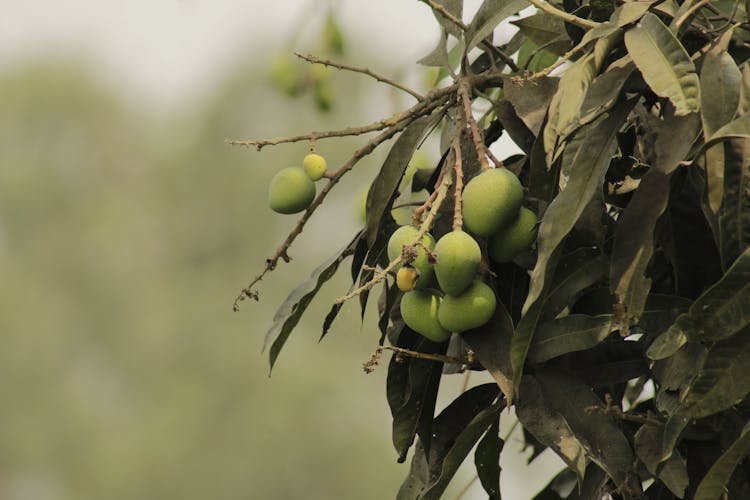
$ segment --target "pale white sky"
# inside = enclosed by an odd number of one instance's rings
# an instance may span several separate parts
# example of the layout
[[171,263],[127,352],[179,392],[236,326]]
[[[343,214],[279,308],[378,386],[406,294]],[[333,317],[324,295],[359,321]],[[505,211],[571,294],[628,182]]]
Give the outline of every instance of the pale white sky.
[[377,47],[398,67],[410,64],[429,50],[437,39],[437,28],[428,7],[416,0],[244,0],[69,0],[62,2],[35,0],[18,1],[0,0],[0,69],[14,62],[36,54],[81,54],[97,63],[106,78],[136,95],[171,104],[213,82],[213,75],[219,75],[238,58],[268,58],[269,48],[283,43],[294,25],[306,25],[296,49],[305,50],[304,35],[315,32],[314,25],[322,21],[329,5],[334,5],[348,39],[361,47],[367,39],[377,40]]

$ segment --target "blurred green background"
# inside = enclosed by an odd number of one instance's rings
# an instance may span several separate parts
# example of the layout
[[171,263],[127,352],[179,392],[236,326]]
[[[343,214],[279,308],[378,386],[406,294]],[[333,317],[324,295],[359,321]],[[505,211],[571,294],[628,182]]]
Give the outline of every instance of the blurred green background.
[[[268,67],[276,49],[253,48],[251,57],[228,67],[207,90],[195,91],[166,109],[127,93],[104,77],[96,61],[83,55],[21,57],[0,67],[0,444],[0,499],[35,499],[380,499],[393,497],[409,466],[398,464],[390,442],[390,418],[385,397],[385,365],[369,376],[360,369],[376,345],[375,318],[369,315],[362,329],[356,304],[346,305],[328,338],[318,344],[320,326],[332,300],[347,290],[348,265],[320,294],[283,351],[271,378],[261,345],[274,311],[289,291],[356,232],[358,225],[356,199],[385,156],[383,151],[362,162],[317,213],[290,252],[294,260],[263,280],[260,303],[243,302],[240,313],[230,311],[234,294],[254,276],[297,219],[272,213],[266,206],[266,184],[278,168],[299,163],[307,148],[305,143],[256,151],[224,145],[225,138],[261,138],[360,124],[382,116],[409,102],[355,75],[329,74],[334,101],[330,112],[321,114],[309,94],[292,100],[268,85]],[[333,167],[343,162],[361,140],[324,141],[317,146]],[[460,391],[461,376],[451,376],[440,393],[443,405]],[[469,462],[445,497],[454,498],[473,475]],[[367,55],[376,67],[388,68],[387,55]],[[532,491],[541,487],[517,477],[509,483]],[[548,468],[554,457],[541,457],[533,466]],[[464,498],[482,498],[476,483]]]

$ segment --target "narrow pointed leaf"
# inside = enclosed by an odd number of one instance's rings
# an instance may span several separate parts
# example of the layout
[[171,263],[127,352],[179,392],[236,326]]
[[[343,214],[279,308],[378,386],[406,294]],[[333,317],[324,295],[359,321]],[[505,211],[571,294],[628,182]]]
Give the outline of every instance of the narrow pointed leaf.
[[644,425],[635,433],[634,444],[636,454],[650,472],[659,478],[676,497],[684,498],[685,491],[689,483],[689,479],[685,460],[676,450],[662,466],[660,461],[661,449],[661,443],[663,439],[664,430],[663,426]]
[[481,41],[494,31],[497,25],[509,17],[530,5],[528,0],[484,0],[471,22],[465,35],[467,52],[478,45]]
[[732,58],[727,52],[727,47],[733,31],[729,28],[717,44],[704,56],[700,74],[700,83],[702,91],[701,117],[705,136],[709,137],[723,126],[730,122],[735,116],[739,105],[742,74]]
[[612,331],[613,315],[596,316],[578,315],[571,315],[565,317],[546,322],[539,325],[529,350],[528,359],[534,363],[539,363],[570,352],[579,351],[591,348],[607,338]]
[[723,171],[723,185],[724,201],[719,220],[720,244],[720,250],[723,267],[727,269],[738,256],[750,246],[750,139],[734,139],[725,143]]
[[510,78],[505,80],[503,89],[506,97],[512,104],[517,114],[535,136],[538,136],[545,118],[549,104],[557,89],[558,83],[558,78],[544,77],[533,84],[535,85],[523,85]]
[[488,495],[489,500],[500,500],[500,457],[503,447],[503,441],[499,435],[499,423],[500,419],[498,418],[492,424],[483,437],[479,442],[475,451],[474,460],[475,466],[477,470],[477,475],[485,491]]
[[695,67],[689,55],[680,42],[655,14],[646,13],[638,24],[626,31],[624,39],[628,51],[649,87],[659,96],[669,98],[675,107],[678,116],[700,111],[700,85]]
[[750,423],[747,423],[743,428],[739,436],[719,458],[712,466],[701,481],[694,496],[694,500],[714,500],[722,496],[735,468],[747,455],[750,450]]
[[312,300],[325,282],[331,279],[335,274],[340,264],[353,253],[361,234],[358,234],[347,246],[317,268],[312,272],[310,278],[291,292],[275,313],[272,326],[266,334],[264,342],[264,351],[270,344],[269,355],[270,370],[271,371],[285,343]]

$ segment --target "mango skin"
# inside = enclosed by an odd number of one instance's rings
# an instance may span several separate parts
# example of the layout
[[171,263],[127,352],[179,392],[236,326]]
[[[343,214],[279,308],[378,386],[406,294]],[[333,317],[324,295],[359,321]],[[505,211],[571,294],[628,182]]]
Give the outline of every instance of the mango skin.
[[475,280],[465,292],[459,295],[446,295],[443,299],[438,310],[438,320],[444,329],[458,333],[482,326],[488,322],[494,314],[497,305],[495,295],[492,289],[480,280]]
[[[418,228],[410,225],[405,225],[398,228],[390,237],[387,247],[387,252],[389,261],[393,261],[402,254],[403,246],[413,243],[418,233]],[[434,269],[429,261],[429,257],[424,248],[418,247],[419,251],[415,260],[411,263],[419,272],[419,278],[416,284],[416,288],[424,288],[432,284],[434,273]],[[421,239],[422,243],[431,250],[435,248],[435,241],[430,233],[425,233]]]
[[435,273],[440,287],[446,294],[457,295],[464,291],[473,281],[481,263],[481,250],[475,239],[463,231],[453,231],[442,236],[435,246],[434,252],[436,256]]
[[270,208],[276,212],[283,214],[293,214],[305,210],[310,204],[314,198],[316,193],[315,185],[302,168],[298,167],[288,167],[279,171],[272,179],[269,185],[269,202]]
[[308,153],[303,159],[303,168],[312,181],[316,181],[321,179],[325,174],[327,170],[327,163],[324,157],[316,153]]
[[439,312],[442,300],[440,296],[430,291],[424,290],[415,290],[404,294],[401,300],[401,316],[407,326],[416,332],[435,342],[445,342],[450,338],[451,332],[442,327],[438,319]]
[[484,171],[469,181],[462,192],[462,211],[464,227],[470,232],[481,237],[488,238],[513,222],[517,215],[523,199],[523,188],[517,177],[511,172],[504,168],[495,168]]
[[517,218],[506,228],[501,231],[490,239],[488,248],[488,252],[491,259],[496,262],[501,263],[510,261],[523,250],[529,247],[536,237],[536,226],[537,218],[534,212],[524,207],[521,207]]

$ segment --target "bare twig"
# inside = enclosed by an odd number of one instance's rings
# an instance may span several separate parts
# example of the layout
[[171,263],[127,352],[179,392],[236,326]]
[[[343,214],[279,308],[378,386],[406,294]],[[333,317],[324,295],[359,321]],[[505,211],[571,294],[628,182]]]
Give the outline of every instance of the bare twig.
[[551,65],[525,78],[528,81],[533,82],[551,74],[556,69],[563,65],[566,62],[570,61],[571,56],[572,57],[585,48],[589,42],[584,40],[572,48],[564,54]]
[[674,28],[679,29],[684,22],[688,19],[697,11],[702,8],[712,0],[701,0],[686,11],[678,18],[674,22]]
[[471,110],[470,85],[464,78],[458,83],[458,92],[463,104],[463,111],[471,132],[477,154],[483,171],[489,168],[489,164],[487,158],[487,149],[483,141],[477,125]]
[[324,59],[322,59],[310,54],[304,55],[299,53],[295,53],[296,56],[311,63],[319,64],[366,75],[371,77],[378,81],[386,84],[410,94],[418,100],[423,100],[424,96],[413,90],[388,78],[373,72],[370,69],[357,67]]
[[460,141],[461,134],[457,134],[453,142],[453,147],[455,158],[455,174],[456,180],[454,192],[454,210],[453,231],[461,231],[463,222],[462,219],[462,199],[461,195],[463,187],[463,179],[462,156]]
[[606,393],[605,398],[606,407],[596,406],[590,406],[585,408],[585,411],[589,413],[600,413],[606,415],[613,416],[621,420],[653,426],[659,426],[663,425],[663,422],[657,419],[642,414],[623,412],[619,406],[615,404],[611,395]]
[[286,262],[290,261],[287,251],[295,239],[302,231],[308,220],[315,210],[323,201],[336,183],[349,171],[355,166],[358,161],[369,154],[379,145],[403,130],[414,120],[420,116],[428,114],[438,106],[440,102],[431,102],[411,117],[394,125],[366,143],[363,147],[357,150],[347,162],[335,172],[326,185],[312,202],[282,244],[266,262],[264,269],[239,293],[234,302],[233,308],[236,312],[239,307],[239,302],[247,298],[258,299],[258,293],[252,289],[268,272],[274,270],[280,258]]
[[596,27],[599,23],[589,20],[581,18],[552,6],[544,0],[529,0],[529,2],[540,10],[559,18],[566,22],[576,25],[583,28],[591,28]]
[[419,352],[406,349],[394,346],[380,346],[380,350],[389,350],[394,352],[398,355],[441,362],[446,363],[465,365],[470,365],[474,362],[467,358],[461,358],[444,355]]

